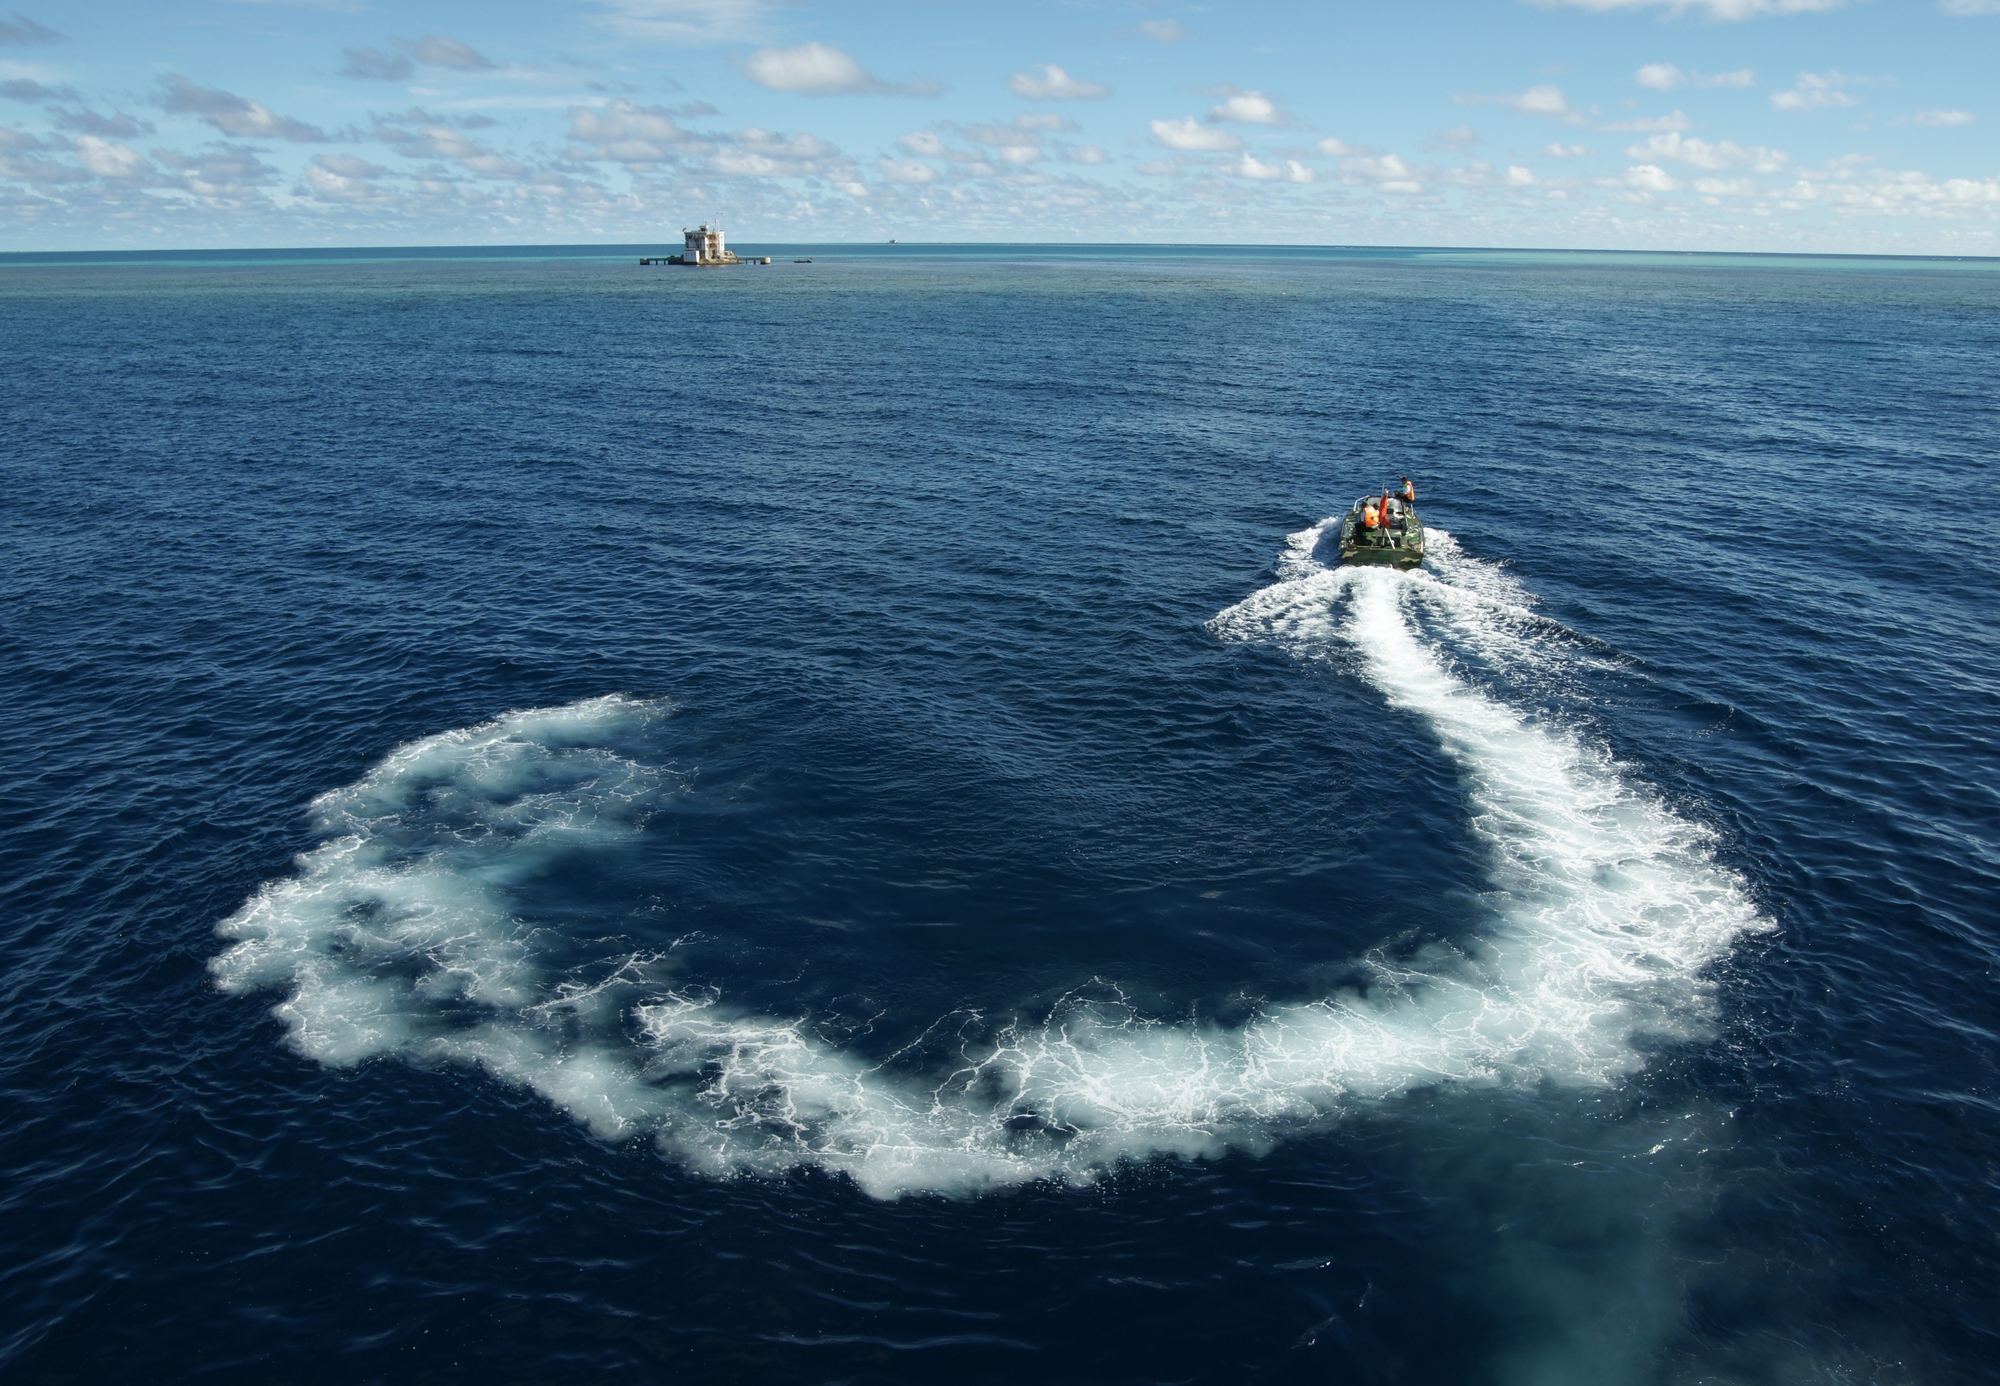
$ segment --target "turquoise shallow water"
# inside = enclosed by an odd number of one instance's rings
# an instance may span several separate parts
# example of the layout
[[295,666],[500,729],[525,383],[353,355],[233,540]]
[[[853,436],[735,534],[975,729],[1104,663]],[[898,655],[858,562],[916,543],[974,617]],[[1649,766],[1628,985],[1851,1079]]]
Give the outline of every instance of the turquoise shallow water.
[[[1505,1381],[1967,1381],[1992,1371],[1994,1050],[1996,447],[2000,285],[1987,262],[888,247],[710,275],[642,268],[599,247],[511,258],[262,256],[0,266],[7,436],[5,814],[4,1358],[26,1380],[161,1371],[260,1380],[650,1378]],[[1425,574],[1334,572],[1324,527],[1355,495],[1407,471],[1439,540]]]

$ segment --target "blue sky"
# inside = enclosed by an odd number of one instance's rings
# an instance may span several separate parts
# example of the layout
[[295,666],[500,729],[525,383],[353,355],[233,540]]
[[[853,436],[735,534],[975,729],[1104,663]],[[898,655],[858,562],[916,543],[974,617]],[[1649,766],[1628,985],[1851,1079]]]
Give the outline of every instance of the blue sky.
[[738,241],[942,240],[1283,242],[2000,254],[2000,0],[1417,0],[1395,5],[1242,3],[1227,7],[1111,0],[549,0],[545,3],[372,3],[368,0],[27,0],[18,12],[0,3],[0,249],[654,241],[715,213]]

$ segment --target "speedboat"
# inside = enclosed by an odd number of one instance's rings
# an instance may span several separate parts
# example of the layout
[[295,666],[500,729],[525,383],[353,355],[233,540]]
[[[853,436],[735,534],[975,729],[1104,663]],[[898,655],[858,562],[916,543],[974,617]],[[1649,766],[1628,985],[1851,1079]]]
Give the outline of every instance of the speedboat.
[[1391,496],[1363,495],[1342,519],[1339,536],[1339,557],[1342,564],[1389,566],[1399,570],[1408,570],[1422,565],[1424,554],[1424,527],[1413,506],[1398,501],[1381,527],[1370,537],[1362,523],[1363,509],[1372,502],[1380,506]]

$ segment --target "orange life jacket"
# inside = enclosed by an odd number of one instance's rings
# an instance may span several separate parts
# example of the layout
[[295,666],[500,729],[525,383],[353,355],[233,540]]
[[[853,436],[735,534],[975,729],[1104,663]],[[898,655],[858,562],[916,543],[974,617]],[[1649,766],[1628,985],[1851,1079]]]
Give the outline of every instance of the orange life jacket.
[[1400,494],[1400,498],[1407,504],[1414,504],[1414,489],[1411,483],[1406,482]]
[[1366,528],[1373,529],[1379,527],[1379,514],[1375,504],[1371,501],[1364,509],[1362,515],[1362,523]]

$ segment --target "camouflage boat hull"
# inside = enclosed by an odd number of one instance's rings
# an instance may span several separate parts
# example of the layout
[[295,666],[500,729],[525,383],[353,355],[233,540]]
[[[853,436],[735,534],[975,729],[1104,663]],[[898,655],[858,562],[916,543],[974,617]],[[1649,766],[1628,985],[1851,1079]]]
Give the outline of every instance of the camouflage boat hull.
[[1425,537],[1423,524],[1412,507],[1405,510],[1406,525],[1385,532],[1374,541],[1365,537],[1358,508],[1349,512],[1343,519],[1339,539],[1339,558],[1342,565],[1383,566],[1405,571],[1420,566],[1424,558]]

